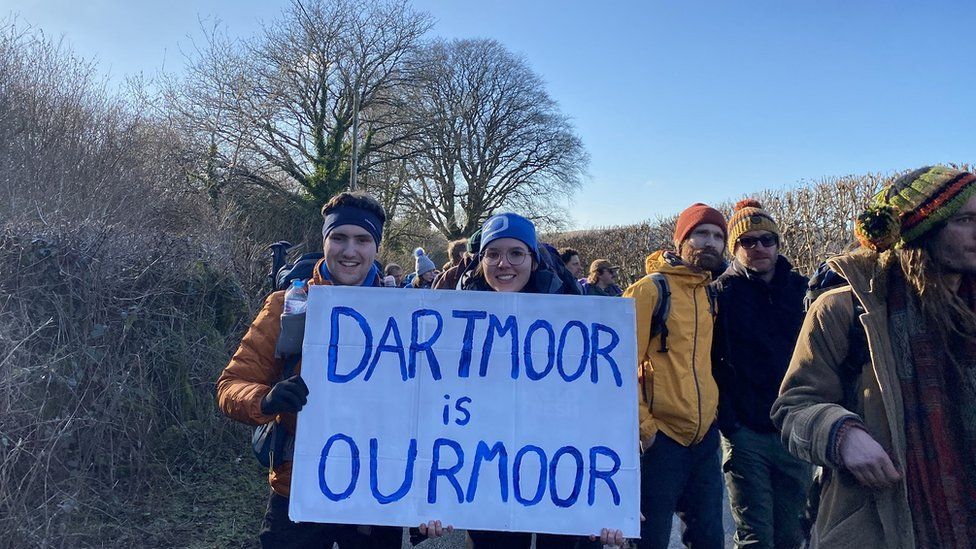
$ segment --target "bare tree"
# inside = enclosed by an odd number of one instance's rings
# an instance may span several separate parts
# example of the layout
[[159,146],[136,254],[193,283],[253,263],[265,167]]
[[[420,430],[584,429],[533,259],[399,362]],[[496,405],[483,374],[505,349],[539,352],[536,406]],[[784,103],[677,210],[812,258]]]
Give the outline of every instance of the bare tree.
[[588,158],[570,123],[547,92],[541,78],[532,71],[524,60],[492,39],[437,41],[428,48],[412,101],[413,115],[426,123],[420,136],[416,155],[408,159],[412,179],[404,189],[405,206],[425,218],[448,239],[469,236],[494,211],[505,208],[525,214],[546,226],[558,227],[564,218],[559,199],[567,197],[580,186]]
[[186,151],[190,177],[212,190],[226,184],[249,183],[320,204],[348,185],[351,130],[357,104],[361,137],[360,157],[379,161],[387,159],[378,153],[411,135],[393,115],[402,94],[392,92],[410,77],[407,59],[417,49],[420,37],[432,26],[429,15],[412,10],[404,0],[372,2],[361,0],[294,0],[278,20],[265,27],[262,35],[249,40],[233,41],[215,27],[190,52],[187,72],[179,79],[170,79],[164,90],[170,114],[191,138]]

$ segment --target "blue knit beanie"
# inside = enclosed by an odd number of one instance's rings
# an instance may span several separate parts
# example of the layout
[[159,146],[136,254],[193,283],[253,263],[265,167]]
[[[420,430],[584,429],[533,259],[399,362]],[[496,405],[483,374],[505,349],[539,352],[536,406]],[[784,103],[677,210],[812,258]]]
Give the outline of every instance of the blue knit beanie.
[[529,220],[519,215],[512,213],[504,213],[495,215],[486,220],[481,229],[481,250],[485,249],[492,241],[502,238],[513,238],[525,243],[534,256],[538,261],[539,253],[534,224]]

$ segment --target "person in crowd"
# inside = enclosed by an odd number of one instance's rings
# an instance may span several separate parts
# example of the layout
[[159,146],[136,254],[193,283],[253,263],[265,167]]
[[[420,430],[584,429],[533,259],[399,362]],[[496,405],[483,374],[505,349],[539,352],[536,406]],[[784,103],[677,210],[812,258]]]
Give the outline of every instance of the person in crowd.
[[437,274],[435,265],[426,253],[423,248],[419,247],[414,250],[416,268],[415,272],[416,276],[412,280],[409,287],[420,289],[426,289],[431,288],[432,282]]
[[622,291],[615,283],[619,271],[619,267],[613,265],[605,259],[599,259],[592,262],[590,266],[588,277],[581,282],[585,295],[589,295],[615,297],[621,295]]
[[[444,271],[437,276],[432,284],[432,288],[437,289],[459,289],[458,286],[461,275],[471,267],[476,261],[477,247],[480,237],[480,229],[469,238],[456,241],[450,246],[448,251],[453,259],[460,249],[460,254],[456,262],[449,266],[445,266]],[[453,246],[460,241],[463,245]]]
[[[297,413],[307,401],[308,389],[302,378],[300,362],[296,367],[294,375],[282,380],[283,368],[276,356],[284,303],[284,291],[276,291],[267,297],[263,307],[249,327],[238,348],[217,381],[217,402],[221,411],[236,421],[255,426],[277,421],[293,440]],[[368,194],[343,192],[331,199],[322,209],[324,258],[317,263],[310,285],[379,286],[381,277],[374,263],[386,218],[382,206]],[[259,535],[261,546],[267,548],[331,547],[335,541],[343,548],[400,548],[402,541],[402,528],[371,526],[366,534],[355,525],[292,522],[288,516],[292,461],[283,457],[268,471],[271,490],[267,508]],[[443,528],[438,520],[422,525],[421,532],[436,536],[452,528]]]
[[403,268],[396,263],[388,263],[385,268],[385,275],[393,277],[395,283],[395,287],[400,287],[403,282]]
[[[514,213],[504,213],[492,216],[482,225],[478,263],[471,277],[463,283],[462,290],[551,294],[560,293],[563,288],[563,281],[540,261],[540,250],[534,225],[527,219]],[[496,548],[528,549],[531,545],[531,534],[512,532],[480,531],[468,531],[469,535],[475,549]],[[578,537],[547,534],[537,534],[536,549],[571,549],[580,541]],[[625,541],[620,530],[606,528],[601,531],[600,542],[615,545],[622,545]]]
[[562,281],[563,285],[559,293],[567,295],[584,295],[583,289],[578,280],[565,266],[561,259],[560,255],[556,248],[550,244],[545,242],[539,242],[539,254],[542,262],[547,268],[555,273]]
[[558,250],[560,258],[573,277],[577,279],[582,278],[583,274],[583,268],[579,253],[573,248],[566,247]]
[[468,239],[462,238],[448,242],[447,252],[448,254],[448,262],[443,265],[442,272],[447,270],[455,266],[459,265],[466,252],[468,244]]
[[807,279],[796,273],[787,258],[780,254],[780,230],[772,217],[755,199],[738,202],[728,222],[728,249],[733,258],[727,270],[712,285],[716,295],[718,316],[713,344],[713,369],[719,388],[719,426],[723,436],[723,466],[736,530],[733,541],[737,548],[798,548],[804,539],[801,517],[813,474],[811,465],[788,454],[769,415],[790,361],[803,318]]
[[[683,540],[688,547],[721,549],[724,544],[722,517],[722,480],[719,456],[719,433],[715,423],[718,401],[718,390],[711,370],[711,353],[714,312],[708,286],[711,281],[711,272],[721,264],[726,240],[726,221],[721,212],[697,202],[678,216],[673,239],[675,251],[656,251],[645,260],[648,275],[626,289],[624,296],[634,298],[637,316],[639,429],[641,449],[641,511],[646,518],[641,527],[640,548],[668,548],[673,516],[677,510],[685,526]],[[665,326],[654,325],[655,307],[666,305],[669,312]]]
[[773,423],[781,429],[783,442],[796,457],[823,466],[826,474],[811,540],[811,547],[961,548],[976,547],[976,385],[976,175],[936,165],[919,169],[897,178],[874,198],[874,203],[856,219],[855,233],[863,248],[827,261],[848,283],[823,294],[813,304],[802,325],[794,354],[772,411]]

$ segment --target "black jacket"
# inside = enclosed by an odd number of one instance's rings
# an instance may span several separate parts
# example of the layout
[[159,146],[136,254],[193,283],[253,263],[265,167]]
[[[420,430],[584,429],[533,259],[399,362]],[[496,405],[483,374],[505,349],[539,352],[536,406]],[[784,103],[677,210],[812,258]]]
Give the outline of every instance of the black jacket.
[[731,262],[728,268],[712,285],[716,295],[718,312],[713,348],[713,373],[719,388],[719,427],[727,434],[744,425],[757,432],[776,432],[769,415],[771,407],[778,395],[780,385],[788,367],[805,313],[803,302],[807,287],[807,278],[794,272],[788,260],[780,255],[773,280],[769,283],[751,275],[738,261]]

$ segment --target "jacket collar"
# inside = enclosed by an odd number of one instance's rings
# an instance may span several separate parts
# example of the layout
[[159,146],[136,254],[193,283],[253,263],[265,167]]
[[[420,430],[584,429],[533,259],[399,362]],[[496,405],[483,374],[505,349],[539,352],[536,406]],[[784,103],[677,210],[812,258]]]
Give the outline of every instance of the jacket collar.
[[[528,282],[520,293],[559,294],[562,287],[562,280],[553,272],[541,267],[532,273]],[[486,291],[494,291],[483,278],[470,276],[463,280],[461,289],[465,290]]]
[[646,258],[645,263],[646,273],[649,274],[656,272],[662,273],[690,284],[707,284],[711,279],[711,274],[707,271],[699,271],[693,269],[683,262],[679,256],[673,252],[660,250],[655,252]]
[[755,275],[736,259],[731,260],[728,268],[723,275],[727,277],[731,276],[742,277],[754,282],[768,285],[777,286],[784,284],[788,276],[793,270],[793,266],[785,256],[779,255],[776,262],[773,280],[769,283],[767,283],[759,277]]
[[862,248],[852,252],[827,259],[828,265],[846,279],[853,292],[867,312],[877,312],[886,311],[887,283],[887,273],[880,263],[881,257],[878,253]]
[[[310,284],[315,285],[335,285],[332,281],[325,278],[322,273],[322,267],[326,259],[322,258],[315,265],[312,278]],[[372,286],[380,286],[381,277],[377,276],[374,279]]]

